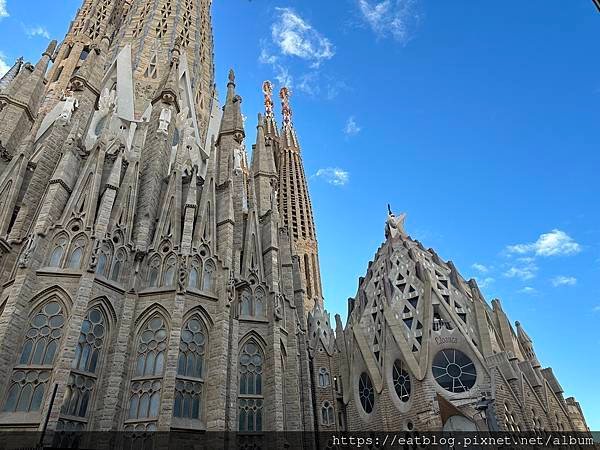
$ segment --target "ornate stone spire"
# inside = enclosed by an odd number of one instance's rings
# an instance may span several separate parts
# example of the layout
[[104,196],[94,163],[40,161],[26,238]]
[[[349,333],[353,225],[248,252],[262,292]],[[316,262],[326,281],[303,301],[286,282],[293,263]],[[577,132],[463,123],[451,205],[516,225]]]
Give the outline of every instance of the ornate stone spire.
[[8,85],[18,74],[24,62],[23,58],[19,57],[11,68],[0,80],[0,92],[2,92]]

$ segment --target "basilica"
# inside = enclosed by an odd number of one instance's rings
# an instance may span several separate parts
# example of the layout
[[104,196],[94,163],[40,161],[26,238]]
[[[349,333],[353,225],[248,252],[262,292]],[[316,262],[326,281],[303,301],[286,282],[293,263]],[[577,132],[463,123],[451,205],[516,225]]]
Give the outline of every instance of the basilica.
[[551,368],[542,366],[523,324],[510,322],[499,300],[486,301],[474,280],[465,280],[454,265],[407,234],[404,215],[388,211],[382,244],[359,280],[356,296],[348,300],[348,318],[332,317],[325,311],[316,231],[308,183],[302,160],[301,131],[294,128],[292,92],[284,87],[275,91],[268,80],[256,89],[266,105],[249,128],[243,122],[243,100],[236,92],[236,74],[231,71],[227,80],[214,80],[211,0],[84,0],[60,46],[53,41],[34,64],[19,59],[0,81],[0,430],[183,431],[231,431],[254,434],[270,431],[589,431],[578,401],[565,395]]

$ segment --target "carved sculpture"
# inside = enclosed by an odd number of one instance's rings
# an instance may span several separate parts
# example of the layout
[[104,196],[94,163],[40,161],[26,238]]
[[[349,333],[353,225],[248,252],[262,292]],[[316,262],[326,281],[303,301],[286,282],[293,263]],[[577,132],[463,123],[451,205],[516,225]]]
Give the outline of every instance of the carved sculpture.
[[407,236],[404,228],[404,224],[406,217],[405,213],[400,214],[400,216],[395,216],[391,209],[390,205],[388,203],[388,217],[386,223],[385,234],[386,238],[394,238],[398,236]]
[[157,132],[166,136],[168,135],[168,130],[172,117],[172,110],[169,108],[163,108],[161,111],[159,118],[159,126]]
[[64,102],[61,111],[60,115],[60,119],[67,123],[70,123],[71,118],[76,109],[80,106],[77,98],[75,98],[73,91],[67,89],[63,94],[61,100]]

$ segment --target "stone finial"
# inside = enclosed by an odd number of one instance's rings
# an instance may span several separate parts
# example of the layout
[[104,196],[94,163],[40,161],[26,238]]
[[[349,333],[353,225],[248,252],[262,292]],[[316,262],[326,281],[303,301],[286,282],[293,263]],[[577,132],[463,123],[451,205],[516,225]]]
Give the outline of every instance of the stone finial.
[[229,83],[234,84],[235,82],[235,74],[233,69],[231,68],[229,71],[228,77]]
[[46,56],[47,56],[51,59],[53,59],[57,46],[57,42],[56,40],[52,40],[49,44],[47,48],[43,54],[41,55]]
[[274,104],[272,99],[273,89],[272,83],[268,80],[263,82],[262,88],[264,96],[265,114],[266,117],[273,117],[273,108]]
[[403,213],[399,216],[395,216],[391,209],[390,205],[388,203],[388,217],[386,222],[385,233],[386,238],[394,238],[398,236],[405,237],[407,236],[404,226],[405,221],[406,217],[406,213]]
[[291,90],[285,86],[281,88],[279,96],[282,101],[282,110],[283,120],[284,124],[291,124],[292,112],[289,100],[291,96]]

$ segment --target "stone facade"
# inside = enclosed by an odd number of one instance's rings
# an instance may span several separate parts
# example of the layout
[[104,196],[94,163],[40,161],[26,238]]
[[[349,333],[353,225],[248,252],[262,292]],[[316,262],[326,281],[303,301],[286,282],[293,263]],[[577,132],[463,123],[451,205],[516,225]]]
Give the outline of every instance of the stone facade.
[[[18,61],[0,85],[0,380],[0,429],[40,430],[47,418],[49,429],[102,430],[232,430],[244,431],[435,430],[462,425],[488,429],[587,429],[579,403],[562,397],[562,389],[550,369],[541,369],[530,339],[518,323],[514,330],[496,299],[489,307],[473,281],[465,282],[455,267],[404,234],[403,219],[389,215],[386,237],[350,305],[346,327],[336,315],[335,331],[323,304],[316,232],[298,136],[293,125],[289,91],[282,88],[283,125],[279,126],[274,117],[271,84],[264,82],[265,112],[258,117],[256,139],[248,159],[241,98],[236,92],[236,75],[230,71],[224,105],[220,107],[214,86],[209,0],[86,0],[59,49],[53,41],[36,66]],[[485,396],[485,414],[474,406]]]

